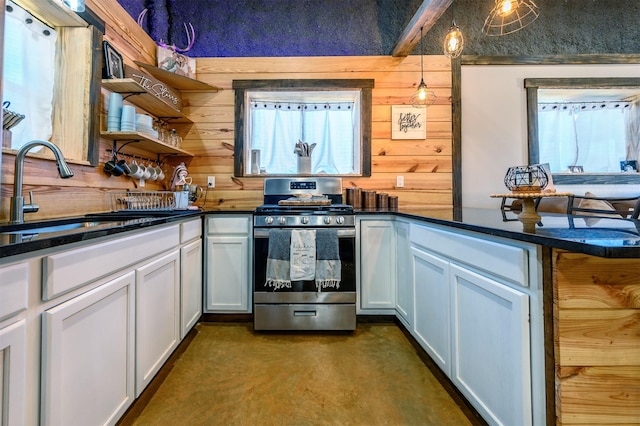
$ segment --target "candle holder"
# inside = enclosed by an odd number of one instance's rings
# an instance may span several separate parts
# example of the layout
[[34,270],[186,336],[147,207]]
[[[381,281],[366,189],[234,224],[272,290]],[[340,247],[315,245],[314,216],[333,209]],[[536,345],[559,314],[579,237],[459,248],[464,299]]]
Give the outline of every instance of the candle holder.
[[505,175],[504,182],[508,189],[515,193],[539,192],[546,188],[549,182],[549,178],[544,168],[539,165],[533,165],[531,166],[518,166],[510,167]]

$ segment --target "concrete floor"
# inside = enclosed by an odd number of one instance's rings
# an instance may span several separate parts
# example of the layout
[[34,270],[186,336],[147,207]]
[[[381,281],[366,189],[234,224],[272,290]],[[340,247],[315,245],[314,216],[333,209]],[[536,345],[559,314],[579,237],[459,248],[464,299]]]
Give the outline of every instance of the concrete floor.
[[137,425],[398,425],[471,425],[462,411],[425,366],[399,328],[392,324],[360,324],[354,333],[334,334],[254,333],[251,323],[202,323],[197,326],[198,333],[146,406],[132,424]]

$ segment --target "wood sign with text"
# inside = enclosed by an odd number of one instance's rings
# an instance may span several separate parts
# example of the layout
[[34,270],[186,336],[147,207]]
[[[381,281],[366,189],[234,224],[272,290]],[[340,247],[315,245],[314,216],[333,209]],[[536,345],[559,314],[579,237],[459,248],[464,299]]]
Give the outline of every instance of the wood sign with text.
[[161,81],[147,73],[132,67],[125,65],[125,78],[131,79],[133,80],[151,94],[155,96],[180,113],[182,110],[182,102],[181,95],[177,91]]
[[403,105],[392,105],[392,112],[391,122],[392,128],[392,139],[400,140],[405,139],[426,139],[426,107],[418,107]]

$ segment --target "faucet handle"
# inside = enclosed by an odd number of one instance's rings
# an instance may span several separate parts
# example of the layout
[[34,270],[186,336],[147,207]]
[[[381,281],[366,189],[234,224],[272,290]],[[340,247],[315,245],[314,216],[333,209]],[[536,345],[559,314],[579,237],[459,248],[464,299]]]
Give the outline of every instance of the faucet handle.
[[29,191],[29,204],[24,204],[23,207],[23,212],[26,213],[31,213],[36,212],[40,209],[38,205],[33,203],[33,195],[32,191]]

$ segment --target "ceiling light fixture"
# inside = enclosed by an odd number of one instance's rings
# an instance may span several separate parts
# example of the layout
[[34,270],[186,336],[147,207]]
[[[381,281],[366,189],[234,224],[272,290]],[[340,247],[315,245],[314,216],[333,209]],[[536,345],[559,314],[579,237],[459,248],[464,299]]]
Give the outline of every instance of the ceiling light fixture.
[[463,35],[458,25],[455,23],[453,7],[454,3],[452,3],[452,23],[450,29],[445,38],[444,43],[444,53],[446,57],[453,58],[457,58],[461,54],[464,47],[464,40]]
[[416,107],[427,107],[433,104],[436,100],[436,96],[434,92],[430,90],[424,80],[423,57],[423,39],[422,35],[423,27],[421,27],[420,32],[420,42],[421,76],[421,81],[416,91],[410,100],[411,104]]
[[527,26],[537,19],[539,15],[538,7],[533,0],[495,0],[496,4],[486,19],[483,28],[483,33],[489,36],[501,36],[515,32]]
[[84,12],[85,10],[85,1],[83,0],[62,0],[63,4],[70,9],[75,12]]

